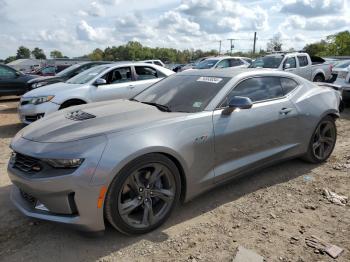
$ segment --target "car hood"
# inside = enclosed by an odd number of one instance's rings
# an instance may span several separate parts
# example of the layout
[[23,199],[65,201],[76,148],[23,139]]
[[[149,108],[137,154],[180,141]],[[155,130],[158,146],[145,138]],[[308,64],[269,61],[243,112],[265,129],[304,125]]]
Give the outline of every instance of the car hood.
[[58,92],[62,92],[70,90],[73,88],[80,87],[81,85],[74,84],[70,84],[63,82],[58,82],[60,83],[56,83],[48,85],[38,88],[32,90],[28,92],[23,95],[24,98],[33,97],[37,97],[47,95],[54,95],[58,93]]
[[[165,121],[171,121],[179,117],[186,117],[189,113],[163,112],[153,106],[126,100],[112,100],[112,101],[93,103],[74,107],[59,111],[48,116],[31,124],[22,130],[22,137],[26,139],[38,142],[65,142],[83,139],[90,137],[116,132],[138,128],[148,128],[153,125]],[[83,112],[96,117],[84,120],[73,120],[68,117],[71,113],[76,111]]]
[[61,79],[60,78],[55,76],[51,76],[41,77],[43,76],[39,77],[41,76],[37,77],[29,81],[28,83],[32,84],[34,83],[43,82],[50,81],[50,82],[57,79]]

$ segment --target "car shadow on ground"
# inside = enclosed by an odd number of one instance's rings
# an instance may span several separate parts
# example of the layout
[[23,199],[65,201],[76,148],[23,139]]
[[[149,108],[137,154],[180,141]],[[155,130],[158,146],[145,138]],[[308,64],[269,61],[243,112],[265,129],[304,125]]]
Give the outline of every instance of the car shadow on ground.
[[11,97],[1,98],[0,96],[0,103],[15,102],[20,100],[20,97]]
[[25,125],[20,123],[13,123],[15,124],[1,125],[0,126],[0,139],[3,138],[13,138],[17,132],[21,130]]
[[0,114],[16,114],[17,112],[17,108],[8,108],[2,109],[0,106]]
[[350,120],[350,106],[348,106],[340,115],[340,117],[341,119]]
[[[98,260],[102,258],[140,241],[145,240],[152,242],[161,242],[166,241],[169,237],[165,231],[173,226],[201,215],[225,204],[237,200],[243,196],[251,193],[263,188],[268,188],[274,185],[286,182],[308,173],[318,166],[306,163],[300,160],[291,160],[248,175],[243,176],[215,189],[201,195],[189,203],[181,204],[175,209],[170,218],[162,227],[150,233],[139,236],[126,236],[120,233],[108,226],[103,236],[91,238],[70,228],[60,225],[47,222],[41,222],[36,226],[31,228],[30,235],[22,233],[18,235],[18,241],[22,243],[29,243],[22,246],[24,252],[33,248],[37,250],[36,255],[36,261],[46,261],[47,257],[40,254],[45,254],[48,247],[55,245],[60,245],[61,252],[56,256],[55,260],[59,261],[64,259],[69,261],[78,257],[82,261],[88,260],[93,261]],[[21,250],[10,253],[14,259],[21,257]],[[19,219],[23,216],[17,211],[14,219]],[[7,197],[0,199],[0,207],[3,201],[7,201]],[[0,240],[0,250],[3,248]],[[54,236],[55,243],[51,243]],[[0,190],[10,191],[7,188]],[[32,220],[27,219],[28,223]],[[73,246],[78,248],[72,249]]]

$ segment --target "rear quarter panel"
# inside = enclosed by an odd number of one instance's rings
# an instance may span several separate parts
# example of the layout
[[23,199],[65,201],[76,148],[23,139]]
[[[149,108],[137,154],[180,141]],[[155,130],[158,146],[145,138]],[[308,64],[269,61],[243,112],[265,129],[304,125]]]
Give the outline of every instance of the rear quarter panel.
[[320,87],[311,83],[307,81],[302,81],[303,83],[301,87],[296,92],[292,97],[291,100],[295,105],[299,113],[300,123],[303,127],[304,132],[305,133],[301,134],[305,151],[306,151],[310,140],[313,133],[317,125],[321,119],[325,116],[329,114],[339,115],[339,111],[338,111],[340,99],[336,91],[326,87]]

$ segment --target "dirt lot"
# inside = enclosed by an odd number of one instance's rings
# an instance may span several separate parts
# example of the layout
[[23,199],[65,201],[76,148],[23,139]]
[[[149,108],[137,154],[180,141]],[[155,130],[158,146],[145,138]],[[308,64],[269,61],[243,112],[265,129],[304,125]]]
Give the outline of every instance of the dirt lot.
[[320,165],[311,165],[298,160],[289,161],[240,179],[201,196],[175,210],[170,219],[163,227],[149,234],[136,237],[126,237],[108,227],[104,236],[95,238],[87,237],[78,232],[60,225],[26,218],[16,210],[9,200],[9,194],[11,185],[6,172],[6,166],[10,154],[9,143],[16,132],[21,129],[16,113],[17,99],[1,99],[0,104],[0,256],[0,261],[153,261],[231,261],[238,246],[243,246],[252,250],[265,257],[267,261],[334,261],[329,256],[315,253],[313,249],[305,245],[305,237],[315,235],[346,250],[336,261],[350,261],[350,204],[344,207],[328,203],[322,196],[322,189],[327,188],[340,194],[350,196],[350,109],[346,109],[338,123],[338,142],[334,153],[327,163]]

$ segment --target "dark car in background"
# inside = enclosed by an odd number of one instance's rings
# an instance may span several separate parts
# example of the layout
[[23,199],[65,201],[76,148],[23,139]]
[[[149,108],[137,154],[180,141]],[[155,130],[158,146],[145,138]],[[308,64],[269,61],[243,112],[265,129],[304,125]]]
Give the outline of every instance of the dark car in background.
[[27,82],[37,77],[37,76],[23,74],[22,72],[16,70],[9,66],[0,64],[0,96],[22,95],[23,94],[28,90],[28,87]]
[[38,70],[33,70],[35,71],[28,73],[32,75],[45,76],[54,76],[65,69],[71,66],[72,65],[60,65],[54,66],[56,65],[49,65],[51,66],[47,66],[39,68]]
[[86,70],[98,65],[112,63],[112,62],[101,61],[98,61],[94,62],[89,62],[79,63],[71,66],[60,72],[54,76],[48,77],[41,77],[28,81],[28,90],[30,90],[43,86],[60,82],[64,82],[73,77]]

